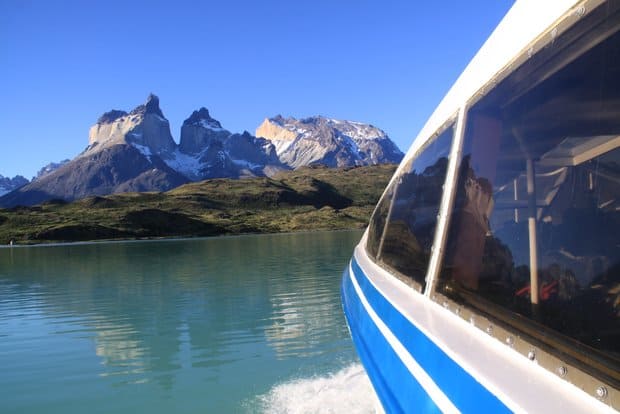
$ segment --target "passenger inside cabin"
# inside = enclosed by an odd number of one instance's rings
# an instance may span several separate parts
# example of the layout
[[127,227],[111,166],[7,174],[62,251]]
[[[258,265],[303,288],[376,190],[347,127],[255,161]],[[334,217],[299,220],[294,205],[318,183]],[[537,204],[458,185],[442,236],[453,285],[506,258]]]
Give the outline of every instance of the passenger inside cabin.
[[546,53],[554,59],[527,62],[469,108],[456,193],[440,276],[439,289],[459,302],[464,302],[487,314],[496,314],[505,308],[591,348],[620,355],[620,33],[615,33],[577,58],[559,58],[571,54],[569,44],[564,52],[550,49]]

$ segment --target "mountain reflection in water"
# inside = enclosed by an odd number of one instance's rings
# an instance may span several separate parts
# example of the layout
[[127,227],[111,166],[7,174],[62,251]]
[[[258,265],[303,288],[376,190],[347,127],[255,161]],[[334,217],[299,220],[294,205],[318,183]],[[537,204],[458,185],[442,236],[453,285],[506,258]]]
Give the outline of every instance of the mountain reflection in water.
[[140,242],[107,243],[0,249],[0,384],[3,412],[91,412],[128,412],[137,409],[153,412],[257,412],[262,404],[257,396],[267,395],[274,386],[305,377],[330,376],[357,361],[340,308],[339,287],[341,273],[361,232],[335,232]]

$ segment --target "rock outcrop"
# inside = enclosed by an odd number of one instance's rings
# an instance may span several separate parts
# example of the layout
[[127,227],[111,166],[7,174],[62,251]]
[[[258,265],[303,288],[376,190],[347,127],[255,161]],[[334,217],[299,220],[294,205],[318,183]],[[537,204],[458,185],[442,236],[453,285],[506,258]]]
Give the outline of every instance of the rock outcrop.
[[194,111],[190,117],[184,121],[181,130],[181,134],[179,148],[180,151],[186,154],[198,154],[215,142],[220,142],[232,134],[222,127],[219,121],[212,118],[206,108],[202,107],[198,111]]
[[169,122],[164,116],[159,106],[159,98],[151,93],[147,99],[146,103],[137,107],[129,113],[117,110],[107,112],[100,117],[95,125],[90,128],[89,135],[89,145],[84,154],[88,154],[99,151],[103,148],[119,144],[131,144],[145,153],[156,154],[163,158],[169,158],[177,147],[171,135]]

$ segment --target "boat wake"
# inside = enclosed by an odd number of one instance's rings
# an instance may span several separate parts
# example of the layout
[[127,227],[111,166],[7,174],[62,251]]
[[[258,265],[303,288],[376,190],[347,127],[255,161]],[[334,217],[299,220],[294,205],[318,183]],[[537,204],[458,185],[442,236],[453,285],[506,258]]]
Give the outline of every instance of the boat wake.
[[357,363],[349,366],[335,373],[319,377],[297,379],[274,386],[269,393],[259,397],[259,404],[263,413],[270,414],[291,414],[364,413],[374,413],[381,412],[380,405],[369,380],[361,364]]

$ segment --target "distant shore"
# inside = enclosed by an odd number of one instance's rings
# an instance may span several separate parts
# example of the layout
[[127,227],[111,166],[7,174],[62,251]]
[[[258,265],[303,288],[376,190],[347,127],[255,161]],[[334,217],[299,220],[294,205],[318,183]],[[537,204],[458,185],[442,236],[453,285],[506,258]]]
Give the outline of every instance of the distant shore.
[[363,229],[367,224],[374,207],[395,170],[396,165],[379,165],[375,166],[334,169],[319,167],[305,168],[280,174],[274,178],[216,179],[188,184],[164,193],[129,193],[91,197],[69,203],[54,201],[35,206],[0,209],[0,244],[7,248],[12,239],[15,246],[83,242],[130,240],[154,240],[250,234],[285,233],[289,232]]
[[47,247],[70,246],[126,242],[147,242],[186,241],[216,238],[227,238],[253,236],[265,236],[269,235],[276,236],[282,235],[283,236],[294,234],[302,234],[307,233],[309,234],[327,232],[357,232],[362,233],[366,227],[361,228],[339,229],[332,230],[330,229],[320,230],[301,230],[288,232],[266,233],[252,233],[226,234],[211,236],[178,236],[164,237],[142,238],[110,239],[87,240],[79,241],[58,241],[24,244],[4,245],[0,245],[0,249],[5,249],[31,247]]

